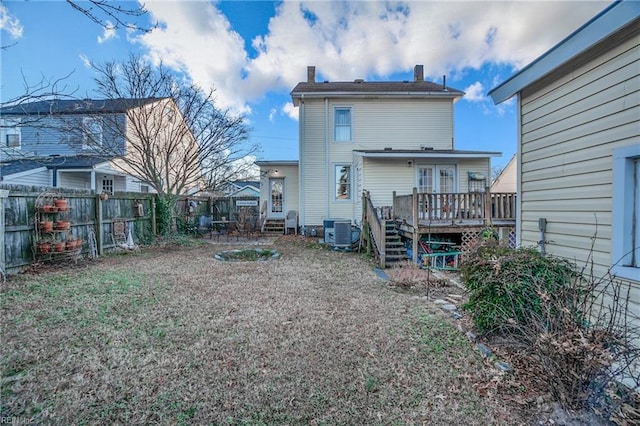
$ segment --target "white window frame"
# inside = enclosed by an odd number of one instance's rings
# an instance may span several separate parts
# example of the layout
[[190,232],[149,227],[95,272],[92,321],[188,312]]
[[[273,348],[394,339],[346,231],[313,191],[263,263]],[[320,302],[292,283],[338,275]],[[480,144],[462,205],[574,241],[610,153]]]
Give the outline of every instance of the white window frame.
[[613,186],[612,209],[611,271],[614,276],[631,280],[640,281],[640,226],[640,183],[640,179],[637,162],[640,157],[640,143],[629,146],[613,149]]
[[[7,148],[20,149],[21,147],[21,129],[20,125],[21,121],[19,118],[11,119],[2,119],[1,124],[2,146]],[[11,136],[17,136],[17,142],[13,145],[9,145],[9,140]]]
[[[354,169],[352,163],[334,163],[333,168],[333,191],[334,201],[339,202],[348,202],[352,201],[353,197],[353,173]],[[349,181],[345,183],[340,183],[338,175],[342,167],[349,167]],[[342,184],[346,185],[348,189],[348,197],[344,198],[340,198],[338,186]]]
[[112,194],[114,193],[114,189],[115,181],[114,176],[109,176],[105,175],[102,179],[101,185],[102,189],[102,192],[106,192]]
[[[348,143],[353,141],[353,123],[354,119],[353,114],[353,108],[350,106],[334,106],[333,113],[333,136],[334,142],[343,143]],[[337,115],[338,111],[343,111],[348,109],[349,113],[349,135],[348,139],[338,138],[338,132]],[[340,126],[345,128],[348,126]]]
[[103,130],[102,121],[100,118],[92,117],[84,117],[82,121],[83,129],[83,142],[82,149],[85,150],[93,149],[97,146],[102,146],[103,140]]

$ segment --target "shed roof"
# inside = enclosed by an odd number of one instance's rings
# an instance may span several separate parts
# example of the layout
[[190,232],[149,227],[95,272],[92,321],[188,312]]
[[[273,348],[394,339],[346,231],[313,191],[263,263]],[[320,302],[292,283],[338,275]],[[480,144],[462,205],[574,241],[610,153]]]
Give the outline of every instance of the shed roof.
[[638,25],[640,13],[640,1],[622,0],[613,3],[556,45],[498,86],[488,92],[496,104],[503,102],[522,90],[550,73],[562,65],[568,62],[586,50],[629,25]]

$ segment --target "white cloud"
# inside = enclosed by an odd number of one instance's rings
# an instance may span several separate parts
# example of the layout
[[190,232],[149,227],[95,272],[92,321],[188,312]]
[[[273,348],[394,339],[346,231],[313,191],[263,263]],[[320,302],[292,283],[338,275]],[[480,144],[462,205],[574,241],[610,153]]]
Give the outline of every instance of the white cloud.
[[152,19],[160,22],[162,27],[135,39],[147,48],[151,57],[188,74],[197,83],[206,88],[216,84],[218,104],[238,112],[250,113],[249,103],[260,99],[269,91],[291,90],[297,82],[306,80],[306,66],[315,65],[319,80],[351,80],[355,78],[384,79],[396,72],[410,72],[414,64],[424,64],[425,77],[438,82],[445,73],[451,86],[469,69],[478,69],[487,63],[520,68],[554,45],[607,6],[610,1],[524,2],[446,2],[424,1],[398,2],[343,2],[335,1],[283,2],[278,5],[275,16],[269,21],[268,32],[251,41],[258,54],[251,59],[244,48],[244,41],[232,28],[226,17],[210,1],[179,2],[151,1],[146,3]]
[[275,108],[271,108],[269,115],[269,121],[273,122],[277,113],[277,110]]
[[98,36],[97,39],[98,43],[101,44],[110,39],[116,38],[117,34],[116,29],[112,22],[108,21],[105,21],[106,25],[102,36]]
[[244,42],[240,36],[232,30],[228,20],[210,2],[178,2],[152,1],[144,4],[151,14],[152,20],[158,20],[161,26],[150,33],[139,36],[135,40],[147,48],[152,59],[157,62],[161,60],[168,66],[187,73],[191,79],[205,89],[215,86],[218,106],[229,108],[238,113],[249,113],[250,109],[247,104],[247,95],[241,91],[242,74],[246,61]]
[[85,68],[91,68],[92,64],[91,60],[84,54],[80,54],[79,57],[82,63]]
[[299,108],[294,106],[292,102],[288,102],[283,105],[282,110],[289,118],[295,121],[299,121]]
[[463,99],[473,102],[481,102],[487,99],[485,96],[485,90],[482,84],[477,81],[463,90],[465,93]]
[[17,39],[22,37],[24,29],[18,18],[10,14],[6,7],[0,4],[0,30],[6,31],[12,39]]

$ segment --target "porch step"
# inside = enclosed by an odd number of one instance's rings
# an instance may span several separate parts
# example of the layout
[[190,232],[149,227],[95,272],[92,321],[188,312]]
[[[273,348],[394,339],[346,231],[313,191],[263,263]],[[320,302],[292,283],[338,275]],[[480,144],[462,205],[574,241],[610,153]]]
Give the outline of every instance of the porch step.
[[387,221],[385,224],[386,237],[385,235],[385,266],[390,267],[408,259],[407,252],[401,240],[401,238],[397,230],[395,223],[391,221]]
[[285,224],[285,219],[266,219],[263,230],[264,234],[284,234]]

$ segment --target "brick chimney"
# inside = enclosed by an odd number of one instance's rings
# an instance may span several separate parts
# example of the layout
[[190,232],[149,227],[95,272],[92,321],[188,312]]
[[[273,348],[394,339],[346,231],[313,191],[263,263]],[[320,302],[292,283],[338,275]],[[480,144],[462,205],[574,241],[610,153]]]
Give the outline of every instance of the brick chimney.
[[423,65],[415,65],[414,70],[414,81],[416,82],[420,82],[424,81],[424,76]]
[[308,66],[307,69],[307,82],[310,83],[315,83],[315,66]]

